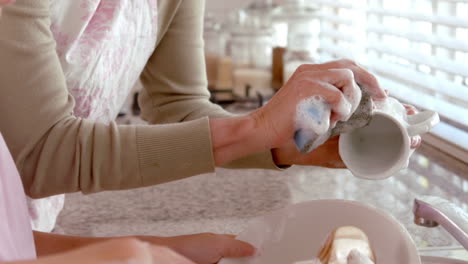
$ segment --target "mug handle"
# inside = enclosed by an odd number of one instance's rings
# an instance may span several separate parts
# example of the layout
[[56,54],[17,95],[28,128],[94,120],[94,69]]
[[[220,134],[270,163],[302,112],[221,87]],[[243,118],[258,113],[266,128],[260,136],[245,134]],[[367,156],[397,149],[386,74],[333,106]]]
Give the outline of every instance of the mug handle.
[[436,125],[440,122],[440,119],[438,113],[433,111],[424,111],[413,115],[409,115],[407,118],[409,124],[408,131],[409,136],[412,137],[423,134],[428,132]]

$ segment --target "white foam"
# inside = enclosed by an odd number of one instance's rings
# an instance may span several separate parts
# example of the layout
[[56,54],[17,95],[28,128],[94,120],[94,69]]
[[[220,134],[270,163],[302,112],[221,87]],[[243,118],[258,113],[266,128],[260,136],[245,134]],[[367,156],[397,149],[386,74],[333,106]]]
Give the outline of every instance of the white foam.
[[345,87],[343,92],[345,97],[350,104],[349,114],[343,117],[345,119],[340,121],[347,121],[356,110],[358,107],[361,101],[362,95],[361,89],[354,83],[352,87]]
[[295,264],[322,264],[322,263],[318,258],[314,258],[316,259],[305,261],[301,261],[293,263]]
[[367,256],[362,254],[357,250],[353,249],[349,254],[347,260],[347,264],[376,264]]
[[317,135],[321,135],[325,134],[329,130],[330,124],[331,107],[325,101],[322,97],[318,96],[314,96],[306,99],[302,101],[297,105],[296,116],[296,128],[305,131],[313,132]]
[[339,238],[334,241],[330,260],[328,264],[363,264],[374,263],[368,258],[373,254],[367,241],[357,239],[343,238]]

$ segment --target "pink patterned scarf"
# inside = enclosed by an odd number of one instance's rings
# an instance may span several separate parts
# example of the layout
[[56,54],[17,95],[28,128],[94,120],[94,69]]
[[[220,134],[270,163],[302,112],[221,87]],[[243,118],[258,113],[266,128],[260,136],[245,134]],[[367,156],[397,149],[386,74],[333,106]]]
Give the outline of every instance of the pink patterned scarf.
[[[114,120],[128,95],[138,79],[155,47],[157,36],[157,0],[50,0],[50,10],[52,23],[51,28],[57,43],[57,52],[66,78],[69,91],[75,100],[74,114],[79,117],[105,123]],[[57,216],[63,206],[63,196],[57,196],[30,202],[31,215],[34,219],[33,226],[36,230],[49,231],[53,228]]]

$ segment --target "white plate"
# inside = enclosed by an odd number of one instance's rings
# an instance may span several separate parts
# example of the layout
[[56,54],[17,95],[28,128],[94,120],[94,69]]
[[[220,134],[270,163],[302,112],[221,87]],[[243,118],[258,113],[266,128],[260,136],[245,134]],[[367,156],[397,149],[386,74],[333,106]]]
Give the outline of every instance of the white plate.
[[468,264],[468,262],[464,261],[451,259],[438,257],[422,256],[421,257],[422,263],[425,264]]
[[251,243],[260,250],[259,256],[241,259],[223,259],[219,264],[290,264],[295,262],[311,260],[316,257],[328,235],[335,229],[341,226],[350,225],[355,226],[363,230],[368,236],[377,260],[377,264],[422,264],[417,249],[409,234],[403,226],[391,216],[384,212],[361,204],[356,202],[340,200],[318,200],[297,204],[256,219],[239,235],[238,239]]

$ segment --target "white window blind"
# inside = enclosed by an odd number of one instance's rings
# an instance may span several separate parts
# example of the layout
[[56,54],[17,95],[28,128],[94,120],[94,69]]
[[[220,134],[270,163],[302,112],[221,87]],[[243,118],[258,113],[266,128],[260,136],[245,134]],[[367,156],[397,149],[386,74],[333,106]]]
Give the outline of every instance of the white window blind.
[[323,60],[338,58],[351,58],[364,65],[378,76],[382,86],[390,91],[391,95],[403,101],[423,109],[430,109],[438,112],[444,122],[433,131],[440,137],[468,151],[468,0],[343,0],[339,1],[323,0],[309,0],[320,7],[321,32],[320,36],[320,55]]

